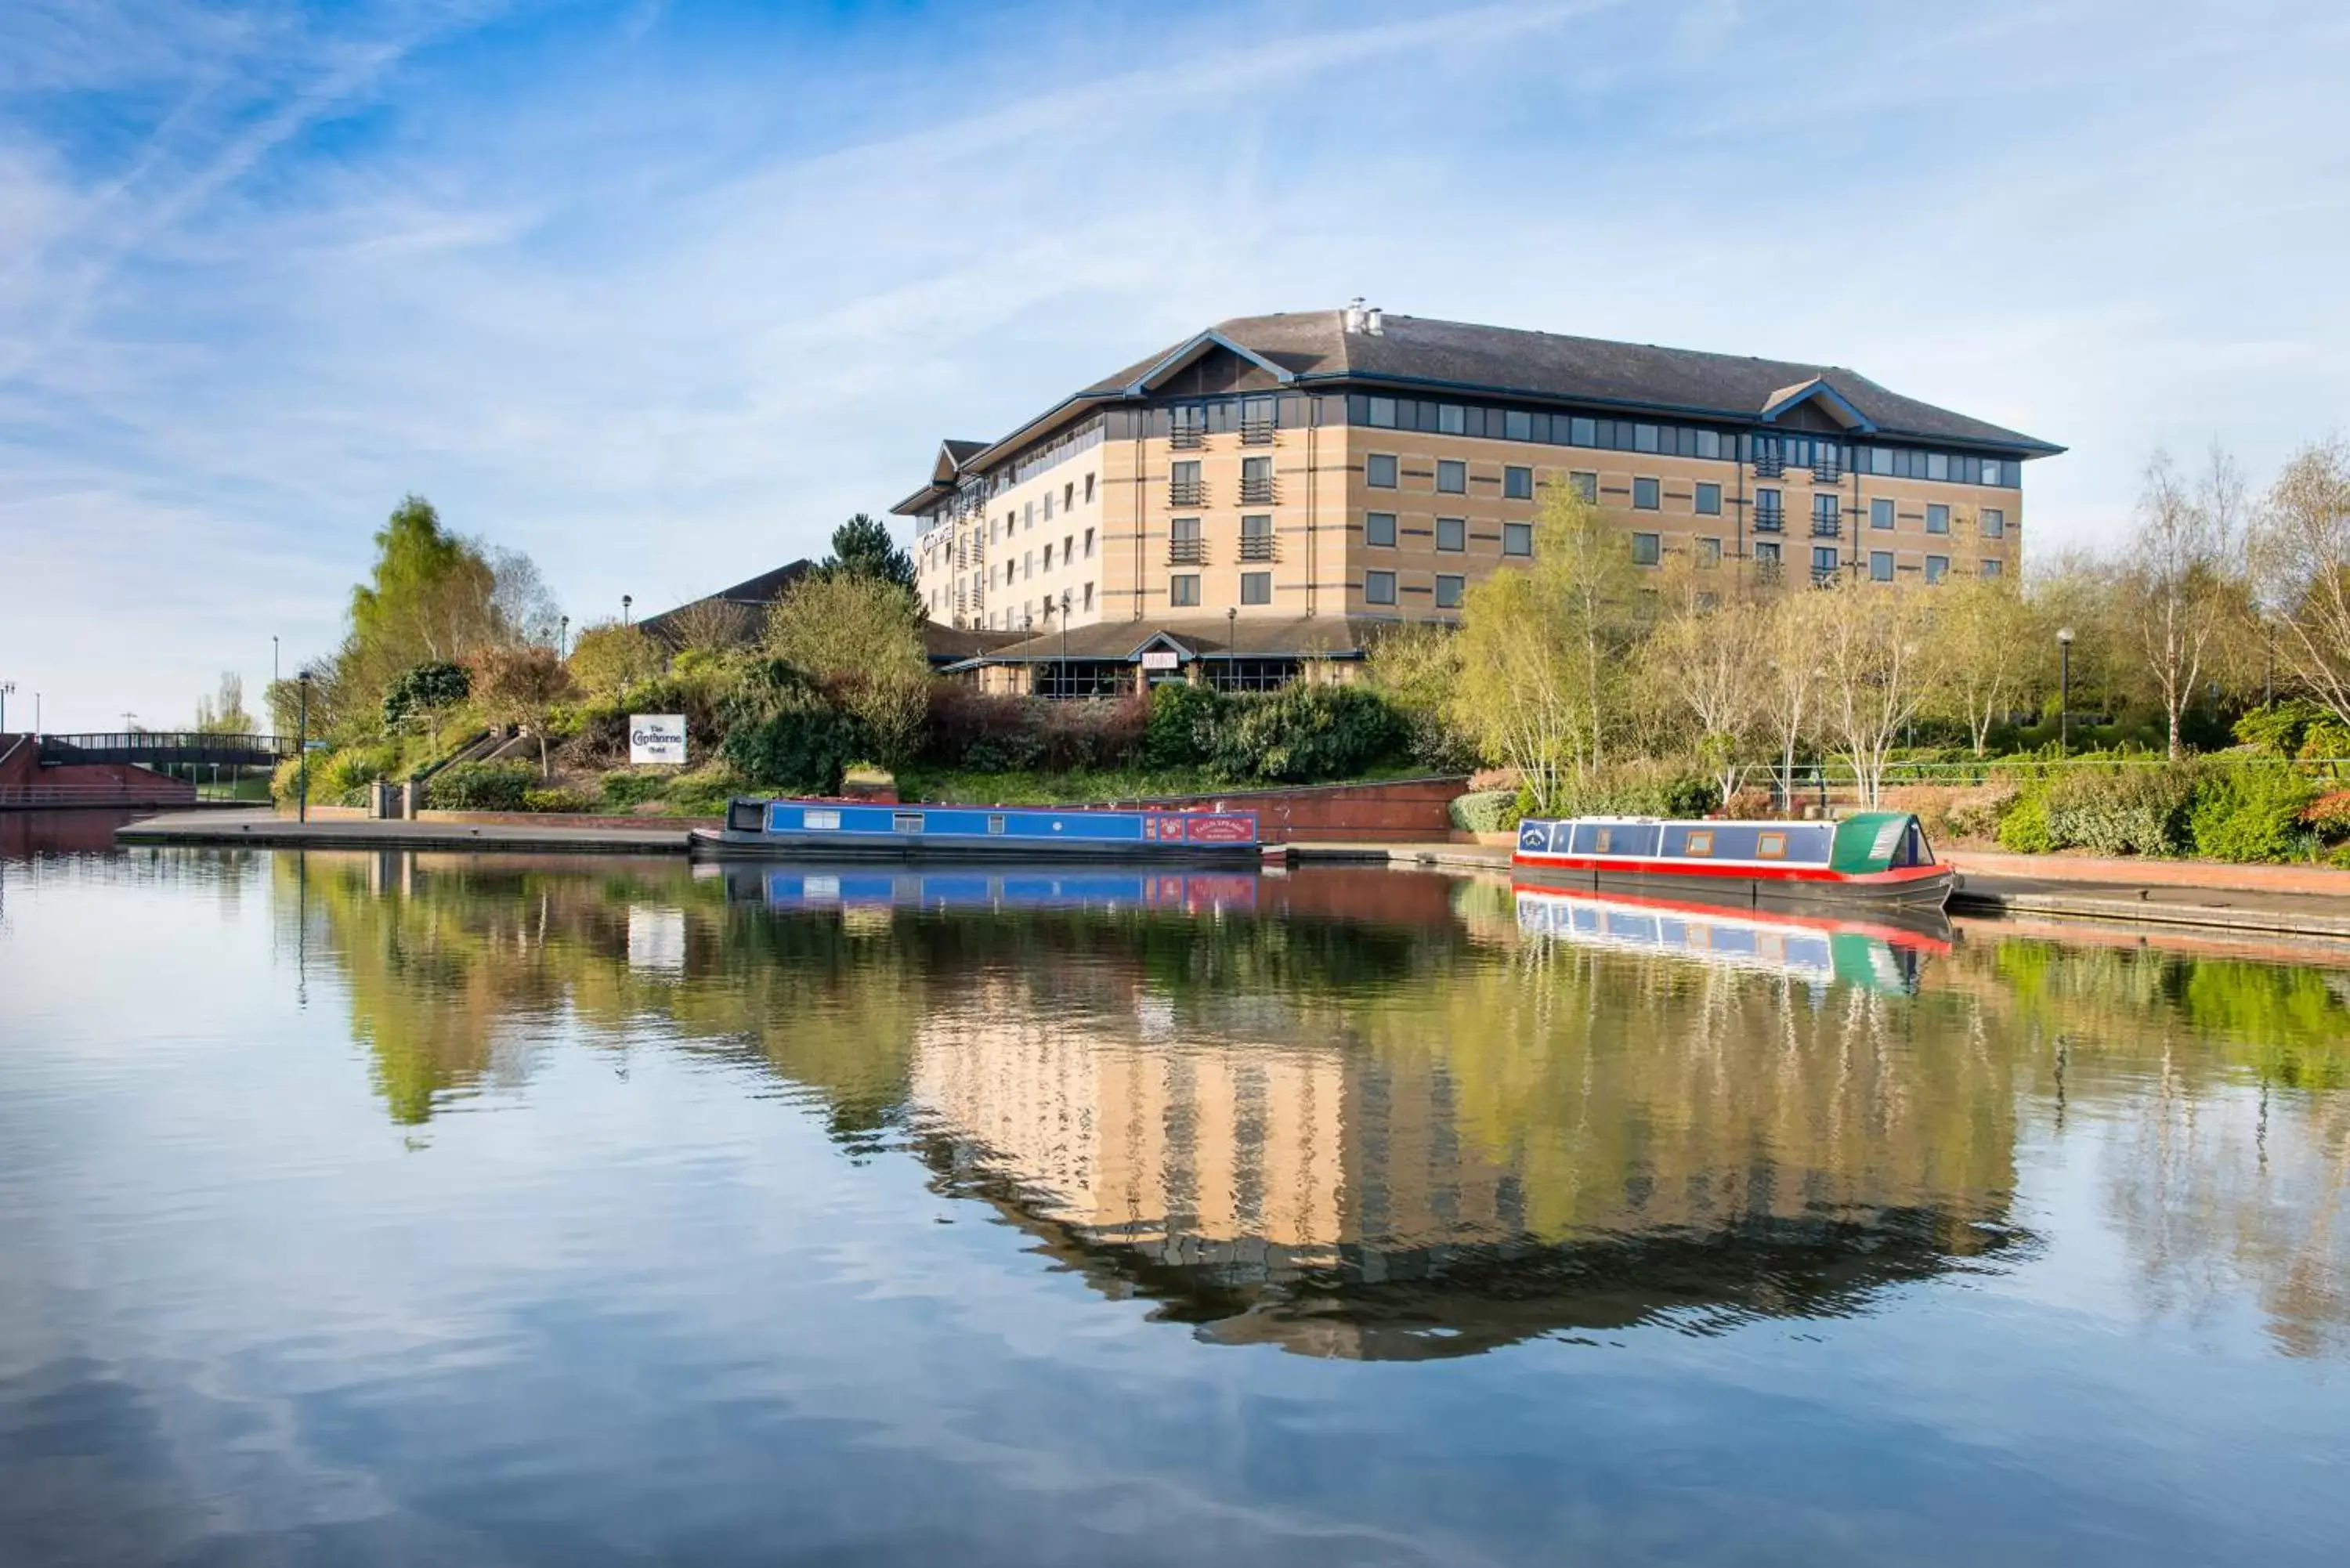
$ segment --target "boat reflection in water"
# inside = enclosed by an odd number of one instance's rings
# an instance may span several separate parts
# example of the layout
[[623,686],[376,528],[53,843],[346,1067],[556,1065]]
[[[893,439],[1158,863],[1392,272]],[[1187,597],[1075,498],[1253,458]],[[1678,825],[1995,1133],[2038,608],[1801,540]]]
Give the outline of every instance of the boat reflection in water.
[[1913,993],[1925,962],[1951,951],[1950,927],[1939,911],[1856,919],[1762,911],[1730,912],[1717,906],[1617,894],[1610,896],[1520,886],[1515,890],[1518,925],[1529,936],[1552,938],[1582,946],[1672,955],[1723,967],[1776,973],[1821,984],[1838,981],[1888,992]]
[[[1986,1071],[1981,1060],[1904,1052],[1888,1022],[1935,938],[1858,922],[1656,911],[1622,899],[1523,895],[1513,932],[1507,888],[1376,872],[1336,878],[1105,869],[942,871],[770,865],[725,867],[729,908],[788,929],[836,920],[916,945],[924,958],[899,1122],[941,1190],[983,1203],[1107,1298],[1145,1300],[1204,1339],[1329,1357],[1407,1360],[1472,1355],[1524,1339],[1665,1323],[1698,1333],[1757,1317],[1842,1315],[1897,1284],[1988,1264],[2022,1238],[2006,1217],[2012,1152],[1996,1127],[1955,1133],[1936,1118],[2007,1086],[1943,1082]],[[1728,972],[1718,1003],[1693,1014],[1667,953],[1698,952],[1818,982],[1793,989]],[[1562,967],[1529,932],[1624,949]],[[1421,919],[1379,909],[1381,892],[1432,895]],[[1638,1135],[1594,1138],[1593,1119]]]

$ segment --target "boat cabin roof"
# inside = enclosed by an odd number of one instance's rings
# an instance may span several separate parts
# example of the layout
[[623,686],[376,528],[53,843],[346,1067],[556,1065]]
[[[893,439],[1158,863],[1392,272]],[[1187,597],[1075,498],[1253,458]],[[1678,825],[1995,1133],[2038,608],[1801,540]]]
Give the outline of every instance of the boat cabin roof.
[[1867,812],[1834,821],[1787,821],[1672,820],[1649,817],[1607,816],[1527,820],[1520,825],[1520,853],[1633,859],[1750,864],[1759,867],[1810,864],[1849,875],[1932,863],[1933,857],[1917,817],[1908,813]]

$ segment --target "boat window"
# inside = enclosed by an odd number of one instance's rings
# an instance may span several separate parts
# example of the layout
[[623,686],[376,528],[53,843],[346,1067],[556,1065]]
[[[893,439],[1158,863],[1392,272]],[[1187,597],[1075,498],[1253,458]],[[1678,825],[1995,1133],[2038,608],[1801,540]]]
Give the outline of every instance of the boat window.
[[763,826],[763,809],[756,802],[738,801],[730,805],[728,826],[730,830],[754,832],[760,831]]
[[919,812],[900,812],[893,814],[893,830],[899,833],[911,834],[923,832],[925,821],[925,814]]
[[1006,830],[1006,818],[1002,815],[990,815],[987,819],[987,832],[992,835],[1003,835]]
[[1713,847],[1713,833],[1709,830],[1690,831],[1687,836],[1685,843],[1685,854],[1694,857],[1711,857]]
[[1786,835],[1783,832],[1765,832],[1759,835],[1756,852],[1758,858],[1783,858],[1786,852]]
[[840,815],[837,810],[823,809],[809,809],[804,813],[804,828],[812,831],[837,831],[841,824]]
[[1596,831],[1593,847],[1595,853],[1605,854],[1610,851],[1612,841],[1612,830],[1603,827]]

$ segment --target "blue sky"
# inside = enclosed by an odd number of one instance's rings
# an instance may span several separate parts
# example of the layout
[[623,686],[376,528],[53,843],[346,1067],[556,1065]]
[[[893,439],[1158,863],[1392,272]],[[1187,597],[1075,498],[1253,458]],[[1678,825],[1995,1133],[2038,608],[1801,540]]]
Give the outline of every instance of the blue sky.
[[533,554],[575,620],[668,605],[820,547],[834,523],[912,490],[943,435],[989,437],[1117,366],[1222,317],[1369,298],[1395,311],[1849,365],[1896,388],[2070,446],[2026,472],[2031,551],[2116,538],[2148,452],[2228,443],[2260,481],[2298,443],[2350,427],[2344,255],[2350,233],[2350,8],[2335,4],[1576,4],[1115,6],[406,2],[373,6],[13,0],[0,10],[0,672],[55,730],[182,722],[224,668],[265,681],[273,632],[293,657],[329,647],[381,516],[411,489],[456,527]]

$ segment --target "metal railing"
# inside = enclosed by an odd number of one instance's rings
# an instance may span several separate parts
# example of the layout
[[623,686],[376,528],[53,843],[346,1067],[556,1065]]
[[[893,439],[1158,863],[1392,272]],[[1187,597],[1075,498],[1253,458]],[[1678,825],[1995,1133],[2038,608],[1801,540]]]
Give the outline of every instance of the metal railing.
[[1275,482],[1271,476],[1259,478],[1243,478],[1240,486],[1240,500],[1243,504],[1268,504],[1275,502]]
[[1257,445],[1273,444],[1275,439],[1275,424],[1272,419],[1243,419],[1240,427],[1240,439],[1243,445]]
[[1243,562],[1270,562],[1275,559],[1275,540],[1274,535],[1243,535],[1239,541],[1239,559]]
[[1752,526],[1757,533],[1780,533],[1783,526],[1783,513],[1777,511],[1758,511],[1753,518]]
[[1185,538],[1170,538],[1168,558],[1170,564],[1198,565],[1205,563],[1204,543],[1197,537]]
[[1170,429],[1170,446],[1177,450],[1200,450],[1205,446],[1207,431],[1204,426],[1176,426]]
[[1815,483],[1838,483],[1842,475],[1841,465],[1834,462],[1815,462],[1812,466],[1812,474]]
[[1206,504],[1206,488],[1203,481],[1170,480],[1169,504],[1179,506],[1201,506]]
[[1833,539],[1841,537],[1843,530],[1841,520],[1815,517],[1812,520],[1811,537]]
[[1758,476],[1777,477],[1784,472],[1784,463],[1783,458],[1776,454],[1757,453],[1752,460],[1752,470]]

